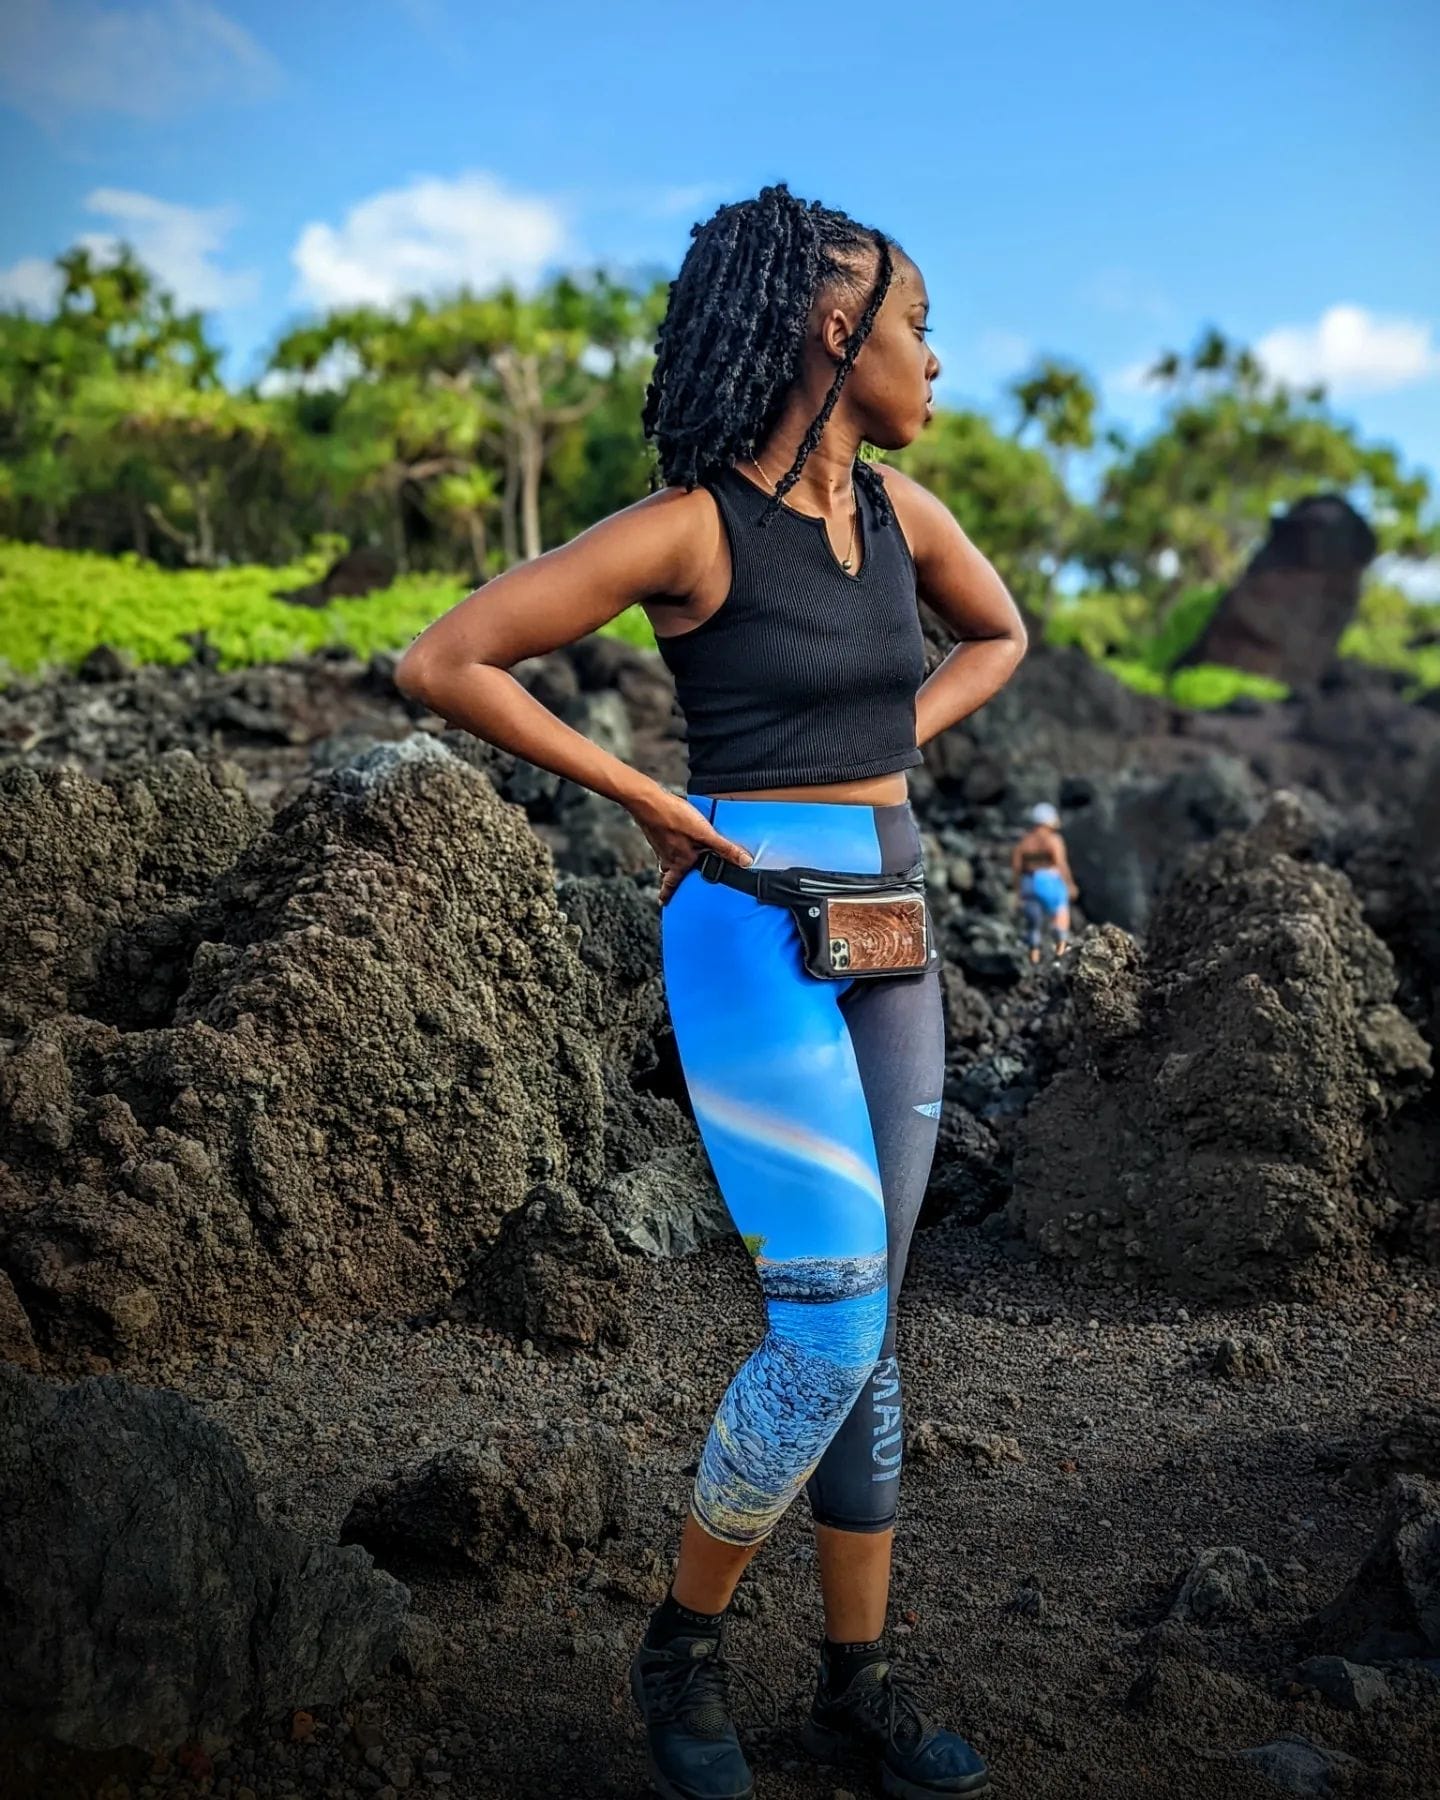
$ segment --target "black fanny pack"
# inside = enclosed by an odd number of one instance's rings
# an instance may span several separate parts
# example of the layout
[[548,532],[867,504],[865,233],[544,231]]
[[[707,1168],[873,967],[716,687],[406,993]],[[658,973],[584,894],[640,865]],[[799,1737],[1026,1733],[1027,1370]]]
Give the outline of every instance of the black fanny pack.
[[928,972],[941,963],[925,898],[923,862],[896,874],[861,874],[797,867],[774,869],[743,868],[706,849],[695,864],[705,880],[731,886],[763,902],[788,907],[801,934],[805,969],[814,977],[837,980],[864,979]]

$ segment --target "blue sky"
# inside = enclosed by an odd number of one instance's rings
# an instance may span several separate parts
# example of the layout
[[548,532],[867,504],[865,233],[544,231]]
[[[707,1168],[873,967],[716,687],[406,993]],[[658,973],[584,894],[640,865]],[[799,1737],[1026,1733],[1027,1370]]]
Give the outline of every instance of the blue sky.
[[0,212],[0,295],[34,301],[45,292],[44,259],[80,237],[128,235],[187,300],[213,308],[236,375],[256,372],[278,329],[314,305],[596,262],[675,267],[692,219],[777,177],[894,233],[926,270],[946,399],[1000,408],[1002,384],[1040,350],[1074,357],[1101,383],[1109,417],[1141,423],[1154,405],[1135,374],[1161,346],[1187,347],[1206,322],[1257,348],[1277,373],[1329,379],[1342,412],[1440,474],[1440,250],[1434,175],[1440,164],[1440,9],[1430,0],[1212,0],[1212,4],[1067,3],[757,4],[462,4],[462,0],[133,0],[7,0],[0,12],[0,161],[10,174]]

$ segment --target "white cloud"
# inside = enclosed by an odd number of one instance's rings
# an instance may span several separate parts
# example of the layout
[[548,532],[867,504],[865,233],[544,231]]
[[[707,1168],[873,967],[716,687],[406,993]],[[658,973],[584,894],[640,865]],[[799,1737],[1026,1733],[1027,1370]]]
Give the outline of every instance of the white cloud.
[[102,188],[93,191],[85,200],[86,209],[111,223],[111,232],[86,234],[81,243],[103,258],[111,258],[120,239],[131,244],[141,262],[151,269],[182,305],[208,310],[243,304],[257,297],[260,279],[254,271],[226,271],[213,261],[235,221],[233,208],[189,208],[129,190]]
[[1380,317],[1357,305],[1340,304],[1329,307],[1312,326],[1282,326],[1263,336],[1255,346],[1255,353],[1272,377],[1296,386],[1321,382],[1337,394],[1379,393],[1412,384],[1440,374],[1440,350],[1431,325],[1415,319]]
[[53,308],[61,287],[61,277],[54,263],[38,257],[22,258],[7,269],[0,270],[0,304],[28,311],[47,313]]
[[488,173],[472,172],[452,179],[419,178],[405,188],[382,191],[354,205],[338,227],[316,221],[304,227],[292,253],[299,297],[322,306],[365,304],[387,306],[408,295],[450,290],[466,285],[480,289],[507,280],[527,287],[566,249],[567,233],[560,211],[549,200],[512,193]]
[[246,29],[206,0],[154,0],[144,5],[106,5],[100,0],[6,0],[0,7],[0,98],[44,124],[83,113],[114,112],[153,122],[224,101],[258,99],[274,91],[280,81],[280,66]]

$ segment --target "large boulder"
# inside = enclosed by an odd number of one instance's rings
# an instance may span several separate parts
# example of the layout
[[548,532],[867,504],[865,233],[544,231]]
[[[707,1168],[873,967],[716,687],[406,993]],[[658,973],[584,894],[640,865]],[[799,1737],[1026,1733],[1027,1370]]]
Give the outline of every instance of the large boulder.
[[184,986],[166,1026],[132,1031],[69,1014],[44,1020],[0,1062],[0,1255],[43,1354],[76,1371],[149,1360],[200,1341],[277,1330],[297,1318],[354,1317],[430,1306],[454,1291],[473,1255],[538,1178],[592,1187],[605,1171],[605,1008],[599,980],[576,953],[579,933],[555,904],[553,864],[518,810],[501,801],[490,782],[427,736],[371,750],[310,786],[206,895]]
[[625,1302],[632,1286],[632,1276],[603,1220],[596,1212],[562,1187],[544,1182],[502,1224],[496,1244],[479,1261],[474,1277],[451,1306],[458,1316],[470,1311],[519,1339],[565,1347],[629,1342],[632,1330]]
[[365,1550],[310,1542],[269,1522],[246,1463],[228,1434],[172,1392],[136,1387],[117,1377],[90,1378],[68,1388],[0,1367],[0,1592],[0,1712],[19,1735],[99,1751],[131,1746],[158,1752],[189,1740],[226,1736],[237,1725],[301,1707],[342,1702],[398,1655],[423,1655],[427,1628],[410,1614],[408,1589],[374,1568]]
[[1394,1200],[1368,1152],[1377,1126],[1430,1078],[1427,1046],[1393,1003],[1396,971],[1388,950],[1364,924],[1354,892],[1342,874],[1304,859],[1307,822],[1290,796],[1279,796],[1257,828],[1197,852],[1159,900],[1147,952],[1114,927],[1103,927],[1079,944],[1070,973],[1076,1037],[1067,1067],[1037,1096],[1021,1124],[1010,1217],[1032,1242],[1050,1252],[1203,1294],[1328,1290],[1362,1265],[1397,1219]]
[[1308,497],[1272,521],[1269,536],[1237,583],[1226,595],[1200,635],[1181,660],[1186,663],[1218,663],[1295,684],[1316,682],[1334,660],[1339,638],[1355,612],[1363,572],[1376,553],[1377,541],[1369,525],[1342,495]]
[[545,1574],[567,1564],[575,1550],[592,1549],[623,1531],[629,1518],[628,1460],[625,1446],[612,1427],[598,1420],[547,1421],[511,1419],[482,1426],[464,1443],[362,1490],[341,1529],[342,1542],[363,1544],[383,1561],[456,1567],[479,1571],[491,1592],[503,1586],[507,1573]]

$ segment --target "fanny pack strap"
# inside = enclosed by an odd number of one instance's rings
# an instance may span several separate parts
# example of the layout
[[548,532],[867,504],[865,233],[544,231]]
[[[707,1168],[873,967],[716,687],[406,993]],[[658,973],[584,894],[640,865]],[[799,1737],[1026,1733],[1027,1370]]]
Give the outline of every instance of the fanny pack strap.
[[710,849],[701,852],[696,865],[705,880],[732,887],[765,902],[793,905],[804,898],[806,889],[796,884],[809,878],[809,892],[837,894],[889,891],[899,887],[912,887],[923,894],[924,864],[919,861],[906,870],[887,874],[865,874],[804,869],[761,869],[737,865]]

